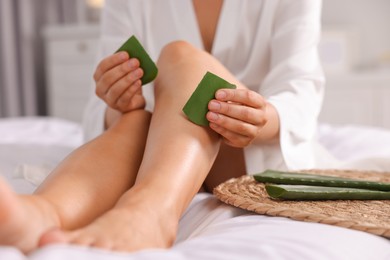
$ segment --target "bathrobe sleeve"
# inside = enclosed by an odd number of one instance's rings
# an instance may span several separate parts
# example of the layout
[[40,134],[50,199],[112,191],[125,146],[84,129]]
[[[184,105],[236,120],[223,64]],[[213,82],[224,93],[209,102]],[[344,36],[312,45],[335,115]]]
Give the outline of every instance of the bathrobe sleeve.
[[316,146],[315,137],[317,125],[317,119],[321,108],[324,89],[324,79],[317,51],[317,47],[320,36],[320,23],[321,1],[317,0],[296,0],[292,1],[279,1],[278,6],[275,10],[270,39],[270,68],[260,87],[259,91],[278,111],[280,122],[280,145],[252,145],[245,150],[248,173],[255,173],[266,168],[290,169],[311,168],[316,166]]

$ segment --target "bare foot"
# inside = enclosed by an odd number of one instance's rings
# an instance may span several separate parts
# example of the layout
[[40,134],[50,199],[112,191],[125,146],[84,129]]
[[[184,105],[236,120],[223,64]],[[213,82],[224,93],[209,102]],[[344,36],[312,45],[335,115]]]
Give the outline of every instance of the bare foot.
[[167,212],[163,212],[156,209],[151,209],[142,204],[134,205],[130,206],[117,206],[100,217],[86,227],[73,231],[63,231],[59,229],[49,231],[41,237],[40,245],[44,245],[54,243],[68,243],[119,251],[125,251],[130,252],[150,248],[167,248],[173,245],[176,234],[178,221],[173,221],[174,218],[167,218]]
[[46,230],[55,226],[59,226],[59,221],[53,209],[48,202],[36,196],[23,196],[15,194],[7,184],[0,178],[0,245],[5,245],[14,246],[26,253],[34,250],[37,246],[40,237]]

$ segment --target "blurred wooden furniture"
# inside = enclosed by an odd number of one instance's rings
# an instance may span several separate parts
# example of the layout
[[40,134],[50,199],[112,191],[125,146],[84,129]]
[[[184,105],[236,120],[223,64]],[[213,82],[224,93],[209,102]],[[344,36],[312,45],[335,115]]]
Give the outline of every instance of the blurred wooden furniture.
[[77,122],[81,122],[84,108],[88,99],[93,91],[93,80],[92,78],[95,65],[99,33],[99,26],[83,24],[83,25],[51,26],[45,28],[43,34],[45,39],[46,77],[48,90],[47,95],[49,116],[62,118]]

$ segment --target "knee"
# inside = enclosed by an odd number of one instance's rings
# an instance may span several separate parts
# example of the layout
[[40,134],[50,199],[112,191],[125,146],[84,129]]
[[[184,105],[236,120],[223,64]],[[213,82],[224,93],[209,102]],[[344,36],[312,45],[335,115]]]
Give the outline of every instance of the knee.
[[173,97],[176,99],[180,98],[183,100],[188,98],[197,86],[197,84],[208,70],[214,71],[217,61],[208,53],[184,41],[176,41],[168,44],[161,51],[157,64],[159,71],[159,73],[155,81],[154,90],[156,100],[158,100],[162,97],[170,99]]
[[158,58],[157,64],[159,71],[158,75],[154,83],[154,89],[155,97],[158,98],[162,92],[165,93],[169,93],[173,95],[177,95],[178,90],[176,86],[178,85],[182,86],[179,90],[184,91],[186,84],[182,84],[183,78],[188,78],[187,75],[194,72],[194,66],[196,66],[197,62],[202,51],[198,49],[189,43],[184,41],[175,41],[164,46],[160,53],[159,60]]
[[174,63],[179,63],[189,59],[190,58],[196,56],[198,56],[201,51],[191,44],[185,41],[178,40],[180,41],[175,41],[165,45],[161,51],[160,56],[158,60],[158,64],[167,63],[171,64]]

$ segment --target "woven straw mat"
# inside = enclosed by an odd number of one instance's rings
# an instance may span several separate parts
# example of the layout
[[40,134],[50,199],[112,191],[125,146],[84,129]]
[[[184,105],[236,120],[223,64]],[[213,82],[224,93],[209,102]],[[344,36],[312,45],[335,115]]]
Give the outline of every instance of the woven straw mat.
[[[390,238],[390,200],[337,200],[315,201],[293,201],[273,200],[268,197],[264,184],[258,182],[251,176],[242,176],[242,177],[231,179],[221,184],[214,189],[214,195],[223,202],[243,209],[270,216],[276,216],[287,217],[295,220],[328,224],[354,229],[367,232],[385,237]],[[303,172],[315,174],[385,182],[390,182],[390,173],[335,170],[308,170]]]

